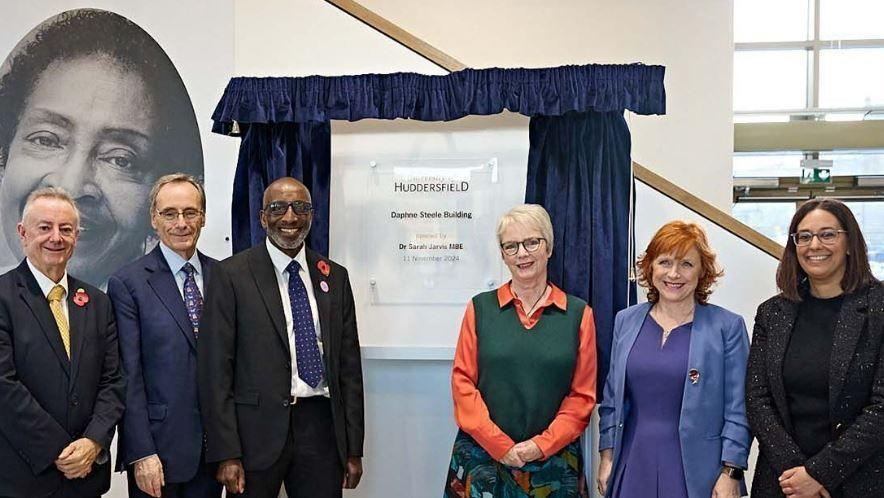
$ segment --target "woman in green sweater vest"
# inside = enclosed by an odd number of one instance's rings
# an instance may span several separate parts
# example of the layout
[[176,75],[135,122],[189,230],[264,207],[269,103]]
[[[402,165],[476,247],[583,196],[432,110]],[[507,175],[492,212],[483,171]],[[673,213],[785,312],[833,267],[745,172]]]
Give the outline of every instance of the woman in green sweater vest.
[[456,421],[460,429],[456,437],[444,493],[446,497],[505,497],[544,496],[557,498],[588,496],[578,440],[588,423],[595,401],[596,358],[595,331],[591,309],[583,300],[566,294],[547,280],[547,262],[553,250],[553,231],[548,213],[539,205],[521,205],[510,210],[498,223],[497,234],[503,260],[513,279],[496,290],[479,294],[468,303],[460,332],[452,375],[452,387]]

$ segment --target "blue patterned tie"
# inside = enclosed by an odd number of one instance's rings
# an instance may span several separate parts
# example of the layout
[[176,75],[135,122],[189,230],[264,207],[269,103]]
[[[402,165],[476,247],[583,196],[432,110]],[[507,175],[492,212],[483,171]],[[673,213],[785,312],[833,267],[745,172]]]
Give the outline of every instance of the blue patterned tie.
[[195,279],[195,269],[188,261],[182,268],[185,274],[184,289],[184,293],[185,303],[189,319],[193,327],[194,336],[198,339],[199,333],[199,325],[203,304],[203,300],[198,286]]
[[317,388],[322,377],[323,369],[321,355],[319,349],[307,291],[305,286],[299,274],[300,264],[293,259],[286,269],[289,275],[288,288],[292,315],[298,375],[302,380],[312,388]]

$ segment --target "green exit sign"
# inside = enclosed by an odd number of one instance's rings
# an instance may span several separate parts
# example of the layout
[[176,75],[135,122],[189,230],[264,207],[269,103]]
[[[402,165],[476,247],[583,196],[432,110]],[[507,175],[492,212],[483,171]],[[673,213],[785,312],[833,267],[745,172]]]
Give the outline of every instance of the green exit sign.
[[803,184],[828,184],[832,183],[831,173],[829,168],[815,168],[813,169],[802,169],[802,173],[800,183]]

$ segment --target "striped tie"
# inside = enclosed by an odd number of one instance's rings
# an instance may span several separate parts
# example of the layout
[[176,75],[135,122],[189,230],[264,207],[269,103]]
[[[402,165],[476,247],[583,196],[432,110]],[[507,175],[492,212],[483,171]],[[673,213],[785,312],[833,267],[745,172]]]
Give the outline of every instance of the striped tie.
[[60,285],[55,285],[50,291],[48,295],[49,305],[58,327],[63,344],[68,357],[70,360],[70,332],[68,323],[63,311],[62,302],[65,292],[64,288]]

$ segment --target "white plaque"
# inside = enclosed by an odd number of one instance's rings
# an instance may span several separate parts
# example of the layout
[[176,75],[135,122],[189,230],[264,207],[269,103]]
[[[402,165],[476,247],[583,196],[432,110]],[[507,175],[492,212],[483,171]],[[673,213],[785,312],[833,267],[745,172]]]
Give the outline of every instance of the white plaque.
[[500,284],[502,266],[495,234],[496,220],[493,213],[498,189],[496,158],[483,159],[437,159],[405,160],[371,163],[364,230],[366,251],[373,303],[464,303],[478,292],[495,288]]

